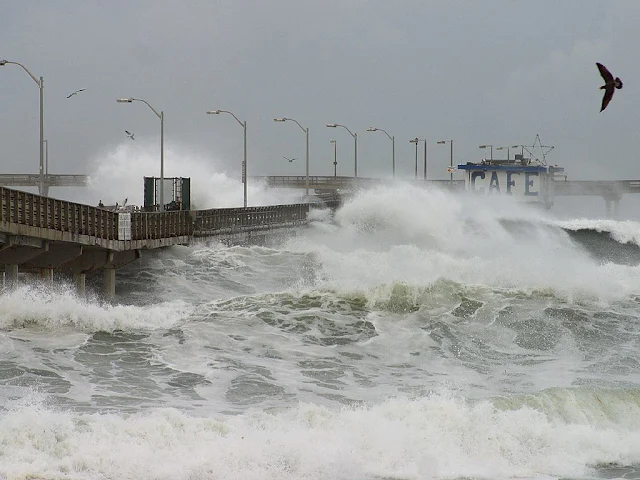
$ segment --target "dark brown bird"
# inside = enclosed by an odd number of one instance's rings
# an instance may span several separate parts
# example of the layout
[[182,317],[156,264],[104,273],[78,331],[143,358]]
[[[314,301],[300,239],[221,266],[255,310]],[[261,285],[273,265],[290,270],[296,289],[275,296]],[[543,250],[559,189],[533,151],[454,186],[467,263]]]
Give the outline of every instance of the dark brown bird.
[[597,66],[601,75],[605,81],[605,85],[604,85],[599,88],[605,90],[605,91],[600,112],[604,110],[612,99],[615,89],[621,89],[623,85],[622,81],[617,77],[614,78],[613,76],[605,66],[600,63],[596,63]]

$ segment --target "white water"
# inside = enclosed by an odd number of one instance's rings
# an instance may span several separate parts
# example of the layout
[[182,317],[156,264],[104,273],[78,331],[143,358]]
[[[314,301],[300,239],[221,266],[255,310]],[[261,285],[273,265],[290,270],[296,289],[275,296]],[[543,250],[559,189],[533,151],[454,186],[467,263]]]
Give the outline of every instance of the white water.
[[[269,479],[596,478],[608,464],[637,467],[640,463],[639,313],[635,297],[640,291],[639,267],[597,261],[577,246],[562,229],[588,228],[610,232],[619,242],[638,242],[640,223],[577,219],[568,221],[500,199],[457,196],[400,185],[361,192],[332,217],[327,211],[313,211],[311,227],[282,245],[225,247],[215,244],[173,248],[159,255],[148,255],[118,276],[125,304],[77,298],[70,287],[23,286],[0,297],[0,479]],[[155,173],[158,157],[126,143],[101,157],[90,195],[112,204],[129,196],[129,203],[141,203],[142,176]],[[217,171],[208,158],[178,147],[167,158],[180,158],[192,177],[195,199],[202,208],[242,204],[242,184]],[[249,185],[249,204],[288,203],[287,194]],[[467,312],[458,312],[466,298],[478,304]],[[182,175],[167,163],[167,176]]]
[[[612,419],[594,424],[580,419],[605,416],[602,410],[588,402],[567,404],[565,415],[579,419],[568,422],[551,412],[547,413],[523,406],[514,410],[498,410],[488,401],[471,404],[442,392],[418,400],[392,399],[375,406],[335,410],[307,404],[281,412],[249,412],[239,417],[209,418],[192,417],[173,409],[159,409],[124,417],[112,414],[83,415],[51,410],[36,403],[15,408],[0,419],[0,435],[5,461],[2,470],[8,478],[36,478],[203,479],[341,479],[370,478],[419,479],[444,478],[548,478],[552,476],[584,477],[589,475],[588,465],[611,463],[631,464],[640,462],[640,408],[625,413],[622,423]],[[583,401],[597,394],[582,391]]]
[[[312,231],[288,245],[296,251],[315,252],[329,284],[349,290],[373,288],[389,282],[403,282],[426,286],[441,277],[463,283],[522,290],[553,289],[555,293],[569,299],[585,297],[608,300],[624,298],[640,290],[640,267],[597,263],[571,242],[567,234],[559,228],[577,224],[557,221],[550,215],[505,199],[483,198],[429,191],[401,184],[396,187],[384,187],[362,192],[336,214],[336,226],[315,222]],[[640,222],[613,222],[619,230],[624,228],[622,239],[640,236]],[[503,225],[504,220],[520,223],[510,230]],[[604,221],[587,221],[594,229]]]
[[599,232],[606,232],[610,234],[612,238],[621,243],[631,243],[640,246],[640,222],[627,220],[627,221],[606,220],[600,219],[595,220],[591,219],[577,219],[573,220],[556,222],[557,225],[568,230],[593,230]]
[[[99,154],[92,161],[92,171],[90,175],[90,185],[87,191],[79,193],[80,197],[78,201],[96,205],[100,199],[106,205],[122,204],[126,197],[129,205],[143,205],[143,177],[160,176],[157,146],[137,140],[133,142],[126,142]],[[189,147],[181,144],[167,143],[165,147],[165,178],[176,177],[191,177],[192,208],[198,209],[238,207],[243,205],[243,188],[240,175],[236,173],[232,174],[221,168],[218,161],[208,155],[194,151]],[[300,192],[293,189],[268,189],[264,183],[257,182],[249,178],[247,198],[249,206],[296,203],[300,202]]]

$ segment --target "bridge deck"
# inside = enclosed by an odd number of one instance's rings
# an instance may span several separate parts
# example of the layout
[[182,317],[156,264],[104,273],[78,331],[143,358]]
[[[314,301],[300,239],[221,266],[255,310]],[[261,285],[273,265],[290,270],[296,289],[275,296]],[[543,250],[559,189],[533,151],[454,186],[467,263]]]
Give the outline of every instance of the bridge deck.
[[[640,193],[640,180],[594,181],[583,181],[555,180],[553,184],[553,196],[578,195],[593,195],[607,197],[613,196],[618,197],[623,194],[632,193]],[[329,176],[309,176],[308,183],[309,187],[318,190],[348,190],[393,183],[393,179],[376,179],[357,177]],[[306,176],[267,176],[265,177],[252,177],[258,181],[265,181],[270,187],[293,188],[305,188],[307,183]],[[419,180],[403,180],[403,182],[423,186],[431,185],[458,191],[464,189],[464,180]]]
[[310,207],[314,208],[314,204],[301,204],[243,208],[229,208],[195,211],[142,212],[120,213],[100,208],[41,196],[21,191],[0,187],[0,265],[19,265],[30,268],[52,268],[83,272],[109,265],[118,266],[133,260],[139,256],[140,250],[159,248],[179,244],[189,244],[194,238],[238,234],[250,231],[261,231],[285,228],[305,224]]
[[[367,188],[378,185],[393,184],[393,179],[380,179],[357,177],[335,176],[308,176],[308,182],[309,188],[321,190],[334,190],[363,188]],[[307,183],[306,176],[264,176],[262,177],[252,177],[253,180],[265,182],[269,187],[294,188],[306,188]],[[464,188],[464,180],[424,180],[409,180],[405,182],[423,185],[436,185],[445,188],[452,188],[458,190]]]
[[555,196],[576,195],[596,195],[606,197],[611,195],[618,197],[624,194],[640,193],[640,180],[622,180],[618,181],[555,181],[553,184]]
[[[73,272],[85,272],[100,268],[114,268],[139,258],[141,250],[191,243],[195,238],[237,235],[252,232],[263,232],[306,224],[308,211],[318,205],[310,204],[278,205],[246,208],[228,208],[197,211],[144,212],[136,211],[126,215],[101,208],[50,198],[0,186],[0,264],[6,267],[19,265],[24,269],[52,268]],[[620,181],[553,181],[553,196],[566,195],[601,195],[609,202],[627,193],[640,193],[640,180]],[[310,176],[309,187],[321,191],[341,189],[350,190],[384,184],[389,181],[363,178]],[[272,186],[304,188],[308,182],[306,176],[269,176],[262,179]],[[464,181],[458,180],[418,180],[410,183],[436,186],[458,190],[464,188]],[[23,182],[37,182],[38,175],[26,175]],[[80,182],[83,179],[64,179],[61,175],[59,181]]]
[[[46,174],[44,177],[45,184],[49,186],[63,187],[64,186],[87,186],[90,178],[86,175],[66,174]],[[40,186],[40,174],[0,174],[0,186]]]

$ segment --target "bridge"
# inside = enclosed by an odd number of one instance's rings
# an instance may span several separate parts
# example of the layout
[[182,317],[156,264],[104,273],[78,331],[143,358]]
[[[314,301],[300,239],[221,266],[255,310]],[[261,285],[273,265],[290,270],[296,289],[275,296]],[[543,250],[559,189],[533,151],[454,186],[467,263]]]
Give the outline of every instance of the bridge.
[[108,297],[115,295],[115,269],[140,258],[143,251],[175,245],[187,245],[201,238],[217,238],[223,241],[248,241],[262,238],[276,232],[306,224],[309,210],[318,206],[311,204],[299,204],[241,208],[228,208],[194,211],[145,212],[141,211],[115,211],[46,197],[0,186],[0,266],[4,267],[6,282],[10,285],[17,283],[19,271],[38,274],[46,281],[52,281],[54,271],[73,276],[78,292],[84,293],[87,273],[102,270],[104,274],[105,292]]
[[[139,259],[144,251],[176,245],[186,245],[208,238],[216,238],[224,242],[247,242],[264,239],[269,235],[306,224],[309,210],[321,207],[337,208],[339,201],[331,201],[319,205],[310,203],[241,208],[227,208],[192,211],[147,212],[138,210],[117,211],[55,199],[0,186],[0,268],[4,267],[5,282],[11,285],[18,281],[19,272],[38,274],[46,281],[52,281],[54,271],[72,276],[79,293],[84,293],[87,273],[103,270],[105,290],[107,297],[115,295],[115,269]],[[552,180],[553,195],[597,195],[605,197],[608,214],[615,207],[623,194],[640,193],[640,180],[610,181],[566,181]],[[346,190],[390,183],[386,180],[346,177],[309,176],[309,186],[317,191]],[[307,180],[305,176],[271,176],[262,178],[270,186],[305,188]],[[464,190],[464,180],[431,180],[411,182],[421,185],[434,185],[455,190]],[[83,181],[74,175],[58,175],[51,185],[58,181],[60,186]],[[39,176],[26,174],[20,180],[13,174],[11,182],[20,181],[29,186],[38,185]]]
[[640,193],[640,180],[603,181],[560,181],[556,180],[554,183],[554,192],[555,196],[568,195],[593,195],[618,197],[624,194]]
[[0,186],[5,187],[15,186],[30,187],[38,187],[40,195],[48,196],[49,187],[55,186],[56,187],[87,186],[90,178],[86,175],[74,174],[47,174],[42,175],[36,174],[0,174]]
[[[640,180],[586,181],[567,180],[565,176],[564,180],[556,178],[551,182],[552,188],[548,195],[552,204],[554,198],[560,196],[599,196],[604,199],[607,217],[617,214],[620,198],[625,194],[640,194]],[[392,184],[393,179],[379,179],[356,177],[332,176],[309,176],[309,188],[315,189],[316,193],[329,191],[350,190],[388,184]],[[266,182],[270,187],[291,188],[306,188],[306,176],[265,176],[263,177],[252,177],[256,180]],[[455,191],[465,190],[465,180],[420,180],[405,180],[406,183],[422,186],[434,186]]]
[[553,187],[552,198],[559,196],[601,196],[605,201],[606,218],[617,215],[621,198],[625,194],[636,194],[640,193],[640,180],[597,181],[567,181],[557,180],[552,183]]
[[[379,179],[358,177],[338,176],[309,176],[309,187],[318,190],[347,190],[363,188],[367,188],[379,185],[389,185],[393,183],[393,179]],[[265,182],[269,186],[273,188],[306,188],[306,176],[257,176],[252,178],[255,180]],[[459,190],[464,188],[464,180],[409,180],[406,182],[415,183],[421,185],[433,185]]]

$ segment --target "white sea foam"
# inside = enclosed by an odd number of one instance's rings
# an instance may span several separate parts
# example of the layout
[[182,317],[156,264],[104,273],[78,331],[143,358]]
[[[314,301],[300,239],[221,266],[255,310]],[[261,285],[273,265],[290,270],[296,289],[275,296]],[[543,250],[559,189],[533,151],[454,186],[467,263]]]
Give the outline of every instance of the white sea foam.
[[[114,148],[96,155],[93,161],[94,169],[90,176],[90,186],[80,200],[90,204],[97,204],[99,200],[108,205],[121,204],[127,197],[129,205],[143,205],[143,177],[159,176],[158,145],[136,141],[123,143]],[[165,147],[165,177],[191,177],[191,195],[192,209],[202,209],[232,207],[239,207],[243,205],[243,186],[239,175],[231,175],[213,159],[184,145],[168,143]],[[300,192],[295,189],[270,189],[264,183],[253,181],[250,177],[248,184],[248,205],[253,206],[296,203],[300,202]]]
[[[525,406],[505,410],[496,408],[490,401],[468,403],[443,393],[416,400],[393,399],[368,407],[333,409],[308,404],[272,413],[253,411],[234,417],[205,418],[189,416],[174,409],[151,410],[128,416],[113,414],[79,414],[52,410],[40,404],[25,405],[0,415],[0,474],[8,478],[143,479],[317,479],[389,478],[406,479],[471,478],[545,478],[588,476],[590,467],[613,462],[621,466],[640,463],[640,433],[624,423],[629,420],[637,426],[640,414],[637,402],[626,402],[626,417],[593,424],[587,420],[592,416],[599,416],[596,403],[592,412],[579,411],[587,404],[572,404],[572,415],[587,421],[564,420],[557,415]],[[583,391],[580,395],[594,395]]]
[[613,239],[621,243],[630,243],[640,246],[640,222],[636,221],[599,220],[584,219],[573,219],[575,220],[559,221],[555,224],[568,230],[591,230],[599,232],[608,232]]
[[104,303],[96,300],[84,300],[75,295],[70,288],[49,288],[37,285],[23,285],[13,290],[5,292],[0,296],[0,329],[4,330],[32,326],[55,330],[71,328],[87,332],[142,329],[147,330],[164,329],[172,327],[187,318],[194,307],[182,301],[167,302],[144,307]]
[[406,184],[363,191],[348,202],[336,213],[334,227],[315,227],[288,246],[295,250],[314,253],[330,283],[339,288],[365,290],[385,283],[402,281],[426,286],[441,277],[463,283],[530,290],[551,288],[568,299],[593,296],[606,299],[621,298],[640,291],[640,268],[620,265],[600,265],[572,243],[567,233],[554,224],[555,220],[542,211],[500,198],[454,195],[444,191],[423,189]]

